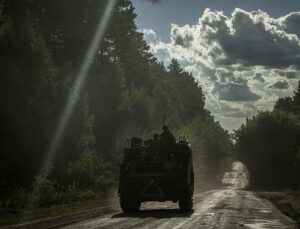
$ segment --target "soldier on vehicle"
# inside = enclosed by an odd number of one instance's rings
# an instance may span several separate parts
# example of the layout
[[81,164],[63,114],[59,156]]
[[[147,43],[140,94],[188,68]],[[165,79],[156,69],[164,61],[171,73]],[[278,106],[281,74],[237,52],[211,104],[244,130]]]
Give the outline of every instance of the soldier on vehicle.
[[[148,201],[169,201],[178,202],[181,212],[190,212],[193,207],[194,177],[192,161],[192,152],[188,145],[181,142],[176,142],[174,137],[167,126],[163,126],[163,131],[162,135],[156,134],[153,135],[153,139],[146,140],[143,145],[141,139],[133,137],[131,147],[124,148],[124,161],[120,165],[120,177],[119,181],[118,194],[120,198],[120,205],[124,213],[129,213],[136,212],[140,209],[141,203]],[[145,157],[141,159],[138,156],[145,153]]]
[[160,143],[166,144],[175,143],[176,141],[175,137],[174,136],[170,131],[168,127],[168,126],[165,125],[161,128],[163,129],[163,133],[160,136]]
[[154,133],[153,137],[154,141],[154,145],[158,145],[159,141],[159,134],[155,133]]

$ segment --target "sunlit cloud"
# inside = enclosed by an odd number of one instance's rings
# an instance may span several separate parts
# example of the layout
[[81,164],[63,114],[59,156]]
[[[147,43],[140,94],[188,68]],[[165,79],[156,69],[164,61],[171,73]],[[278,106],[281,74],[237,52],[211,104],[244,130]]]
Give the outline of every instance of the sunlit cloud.
[[[250,117],[256,114],[258,110],[271,110],[278,98],[292,94],[300,77],[300,35],[299,30],[300,12],[294,12],[279,18],[273,18],[261,10],[250,12],[237,8],[228,16],[221,11],[206,9],[196,24],[187,24],[182,26],[175,24],[171,24],[170,41],[166,42],[161,41],[157,33],[157,40],[147,40],[152,53],[167,66],[172,58],[176,58],[184,66],[185,70],[192,72],[195,78],[203,88],[206,98],[206,106],[221,123],[226,128],[236,122],[233,126],[238,127],[242,122],[242,117]],[[240,104],[252,104],[247,109]],[[232,108],[232,112],[228,110],[224,104]]]

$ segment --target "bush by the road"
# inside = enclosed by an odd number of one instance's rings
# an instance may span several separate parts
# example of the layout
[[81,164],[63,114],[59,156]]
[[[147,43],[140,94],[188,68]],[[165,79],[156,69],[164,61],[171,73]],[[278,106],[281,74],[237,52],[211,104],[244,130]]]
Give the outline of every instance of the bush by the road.
[[242,125],[240,129],[235,132],[236,142],[236,148],[238,159],[245,163],[249,170],[251,178],[250,182],[253,188],[268,189],[299,188],[300,172],[300,119],[298,115],[284,111],[264,111],[266,112],[261,112],[256,116],[246,121],[246,124]]

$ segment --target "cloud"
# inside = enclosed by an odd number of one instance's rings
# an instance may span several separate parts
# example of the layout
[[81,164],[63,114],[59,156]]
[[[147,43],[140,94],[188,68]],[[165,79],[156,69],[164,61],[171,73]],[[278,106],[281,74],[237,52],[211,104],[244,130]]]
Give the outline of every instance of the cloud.
[[146,2],[151,2],[153,4],[158,4],[162,1],[160,0],[142,0]]
[[280,89],[280,90],[289,88],[289,85],[287,81],[278,81],[269,86],[270,88],[279,89]]
[[262,83],[266,82],[265,81],[262,75],[262,73],[256,73],[256,74],[253,78],[253,79],[258,81]]
[[190,47],[191,45],[191,41],[193,41],[193,37],[188,35],[187,36],[181,37],[182,36],[177,36],[175,40],[175,44],[178,45],[180,45],[186,48]]
[[216,120],[220,121],[221,122],[223,127],[229,130],[231,130],[239,128],[242,123],[245,122],[245,118],[250,117],[256,114],[257,114],[257,109],[253,101],[243,102],[234,102],[219,100],[214,100],[210,101],[211,98],[208,98],[206,108],[210,110],[214,116]]
[[[280,97],[290,95],[295,87],[300,76],[300,12],[294,12],[279,18],[273,18],[261,10],[250,12],[236,8],[231,15],[226,15],[222,12],[206,9],[196,24],[180,26],[171,23],[170,42],[163,42],[158,39],[150,44],[151,52],[159,59],[168,64],[171,58],[176,58],[184,65],[186,70],[191,72],[204,88],[207,106],[219,120],[228,120],[229,117],[236,118],[243,115],[251,117],[256,111],[255,107],[262,109],[272,109],[276,100]],[[228,112],[219,102],[226,102],[228,106],[233,107],[241,103],[251,104],[252,108],[244,106],[235,111]]]
[[189,26],[185,25],[187,26],[180,27],[174,24],[172,24],[171,27],[171,38],[173,42],[174,40],[175,45],[179,45],[185,48],[187,48],[191,47],[194,37],[193,31],[189,29]]
[[215,87],[213,91],[213,93],[215,93],[219,95],[219,99],[221,100],[232,101],[255,101],[261,98],[262,97],[252,92],[247,84],[247,81],[242,79],[236,79],[235,82],[232,82],[224,84],[215,83]]
[[[253,66],[261,66],[275,68],[284,68],[290,66],[295,66],[295,68],[300,68],[300,41],[297,33],[299,33],[299,26],[300,16],[298,12],[285,17],[277,19],[272,18],[266,13],[259,10],[254,12],[249,12],[239,9],[235,9],[230,18],[226,16],[220,11],[213,11],[206,9],[196,25],[186,25],[181,27],[174,24],[171,25],[171,40],[174,45],[179,45],[186,49],[193,49],[188,52],[182,52],[180,55],[185,59],[190,59],[192,54],[195,58],[204,62],[208,65],[221,66],[236,66],[238,65],[246,67]],[[291,20],[296,18],[298,21]]]
[[140,31],[146,35],[156,37],[156,34],[154,30],[150,29],[143,29]]
[[284,76],[289,79],[293,79],[298,77],[296,76],[299,76],[298,72],[294,71],[287,71],[289,72],[285,72]]
[[199,22],[206,44],[210,49],[210,55],[215,57],[213,61],[221,65],[229,65],[240,64],[245,66],[287,67],[293,65],[299,65],[300,57],[300,45],[299,38],[294,34],[287,33],[280,25],[283,22],[269,17],[269,15],[261,11],[252,12],[250,13],[236,8],[230,18],[225,17],[222,12],[213,12],[209,10],[205,10],[204,14]]
[[279,75],[287,78],[288,79],[295,79],[299,77],[300,75],[300,73],[297,71],[291,71],[287,70],[285,71],[279,70],[277,71],[276,71]]
[[222,68],[218,69],[217,70],[216,74],[219,81],[219,82],[224,83],[232,81],[234,77],[234,72],[228,71],[225,69],[220,69]]
[[292,34],[296,34],[300,39],[300,32],[299,28],[300,22],[300,12],[293,12],[279,19],[280,22],[286,32]]

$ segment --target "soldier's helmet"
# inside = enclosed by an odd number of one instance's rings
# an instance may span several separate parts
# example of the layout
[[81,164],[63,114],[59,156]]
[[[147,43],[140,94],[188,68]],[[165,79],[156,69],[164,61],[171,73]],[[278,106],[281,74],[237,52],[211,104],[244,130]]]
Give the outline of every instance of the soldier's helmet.
[[155,133],[154,133],[153,137],[154,139],[158,139],[159,138],[159,134]]
[[169,131],[169,127],[165,125],[164,124],[162,128],[164,132]]

